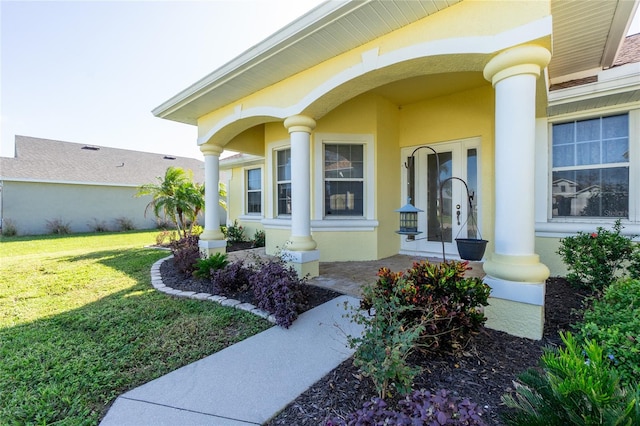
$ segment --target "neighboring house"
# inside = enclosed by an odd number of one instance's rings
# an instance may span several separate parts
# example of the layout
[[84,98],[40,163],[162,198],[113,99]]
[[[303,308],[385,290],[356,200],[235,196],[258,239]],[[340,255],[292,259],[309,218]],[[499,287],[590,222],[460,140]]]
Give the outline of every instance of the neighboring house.
[[157,227],[157,222],[152,210],[145,215],[145,210],[151,196],[135,197],[138,187],[143,184],[157,182],[157,177],[163,177],[167,168],[171,166],[180,167],[193,172],[194,181],[202,183],[204,179],[204,166],[202,161],[189,158],[51,140],[22,136],[15,136],[15,158],[0,158],[0,218],[4,224],[11,220],[20,235],[48,234],[47,222],[58,220],[69,225],[73,232],[88,232],[93,230],[97,224],[105,224],[109,229],[118,230],[117,220],[122,218],[131,222],[136,229],[147,229]]
[[[490,327],[533,338],[543,336],[545,279],[565,271],[555,252],[561,237],[622,221],[628,234],[640,234],[640,67],[637,34],[623,43],[638,1],[417,1],[346,1],[324,3],[156,108],[155,116],[197,126],[208,188],[216,186],[219,167],[230,172],[230,219],[237,218],[248,227],[265,229],[269,254],[283,249],[300,273],[318,274],[318,261],[350,261],[378,259],[400,253],[441,256],[440,232],[444,228],[446,258],[459,257],[453,238],[473,235],[464,186],[455,179],[446,185],[441,207],[437,182],[452,176],[463,178],[471,190],[481,236],[489,241],[483,266],[493,293],[486,311]],[[583,208],[560,212],[553,206],[553,181],[574,181],[576,193],[590,191]],[[411,193],[419,214],[419,235],[412,239],[399,235],[399,209]],[[225,248],[211,209],[200,246],[210,252]],[[243,153],[234,159],[218,160],[223,148]],[[409,161],[415,162],[415,181],[407,173]]]

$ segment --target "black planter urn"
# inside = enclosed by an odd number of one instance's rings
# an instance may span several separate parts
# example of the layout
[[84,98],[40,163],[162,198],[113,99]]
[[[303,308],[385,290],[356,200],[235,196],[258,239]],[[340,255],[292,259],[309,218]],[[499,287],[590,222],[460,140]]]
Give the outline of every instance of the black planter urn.
[[475,261],[481,260],[485,252],[486,247],[488,240],[480,239],[456,238],[456,241],[460,257],[464,260]]

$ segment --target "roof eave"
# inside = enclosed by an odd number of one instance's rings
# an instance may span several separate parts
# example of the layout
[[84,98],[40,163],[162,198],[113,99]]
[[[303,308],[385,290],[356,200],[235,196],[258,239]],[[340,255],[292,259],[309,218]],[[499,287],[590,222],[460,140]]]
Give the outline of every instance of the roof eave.
[[624,41],[633,19],[629,17],[634,17],[640,2],[636,1],[619,1],[615,12],[605,46],[602,59],[602,68],[605,69],[612,67],[618,55],[618,53]]
[[244,167],[262,164],[264,163],[264,157],[247,154],[238,154],[238,155],[224,159],[220,160],[220,170],[226,170],[238,167],[244,166]]
[[257,65],[265,59],[271,56],[303,39],[315,31],[318,25],[324,25],[336,19],[333,12],[340,11],[339,16],[359,7],[368,2],[356,2],[345,0],[333,0],[324,2],[254,46],[250,48],[238,56],[152,110],[154,116],[194,125],[197,125],[197,117],[190,117],[179,113],[180,109],[189,103],[209,92],[223,85],[233,77]]

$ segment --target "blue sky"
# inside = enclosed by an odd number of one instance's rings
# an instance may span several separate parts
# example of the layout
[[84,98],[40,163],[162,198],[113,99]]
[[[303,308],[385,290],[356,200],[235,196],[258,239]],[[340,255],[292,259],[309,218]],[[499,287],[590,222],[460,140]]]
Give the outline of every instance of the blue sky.
[[1,133],[0,156],[14,156],[14,134],[129,149],[201,158],[196,142],[196,127],[153,117],[152,109],[319,4],[321,0],[296,0],[162,1],[1,1],[0,5],[0,99]]
[[[155,1],[1,1],[0,5],[0,156],[13,156],[15,134],[82,143],[200,158],[201,154],[196,146],[196,127],[154,117],[149,111],[319,4],[322,0],[259,0]],[[637,18],[630,33],[640,32],[640,23]]]

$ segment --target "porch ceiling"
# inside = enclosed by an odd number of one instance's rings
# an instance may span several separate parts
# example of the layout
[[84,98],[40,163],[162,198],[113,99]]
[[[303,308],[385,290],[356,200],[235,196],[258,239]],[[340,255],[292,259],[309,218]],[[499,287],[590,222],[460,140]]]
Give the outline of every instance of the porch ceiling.
[[[324,3],[175,96],[153,110],[153,114],[159,117],[189,124],[196,125],[198,117],[236,101],[248,95],[383,35],[456,4],[462,0],[367,1],[333,1]],[[551,0],[551,9],[553,16],[553,57],[549,66],[549,74],[552,81],[612,64],[638,1],[610,0],[579,1]],[[436,86],[424,84],[422,88],[424,96],[435,96]],[[392,92],[399,87],[388,86],[379,88],[382,92]],[[403,90],[403,102],[415,95]]]

